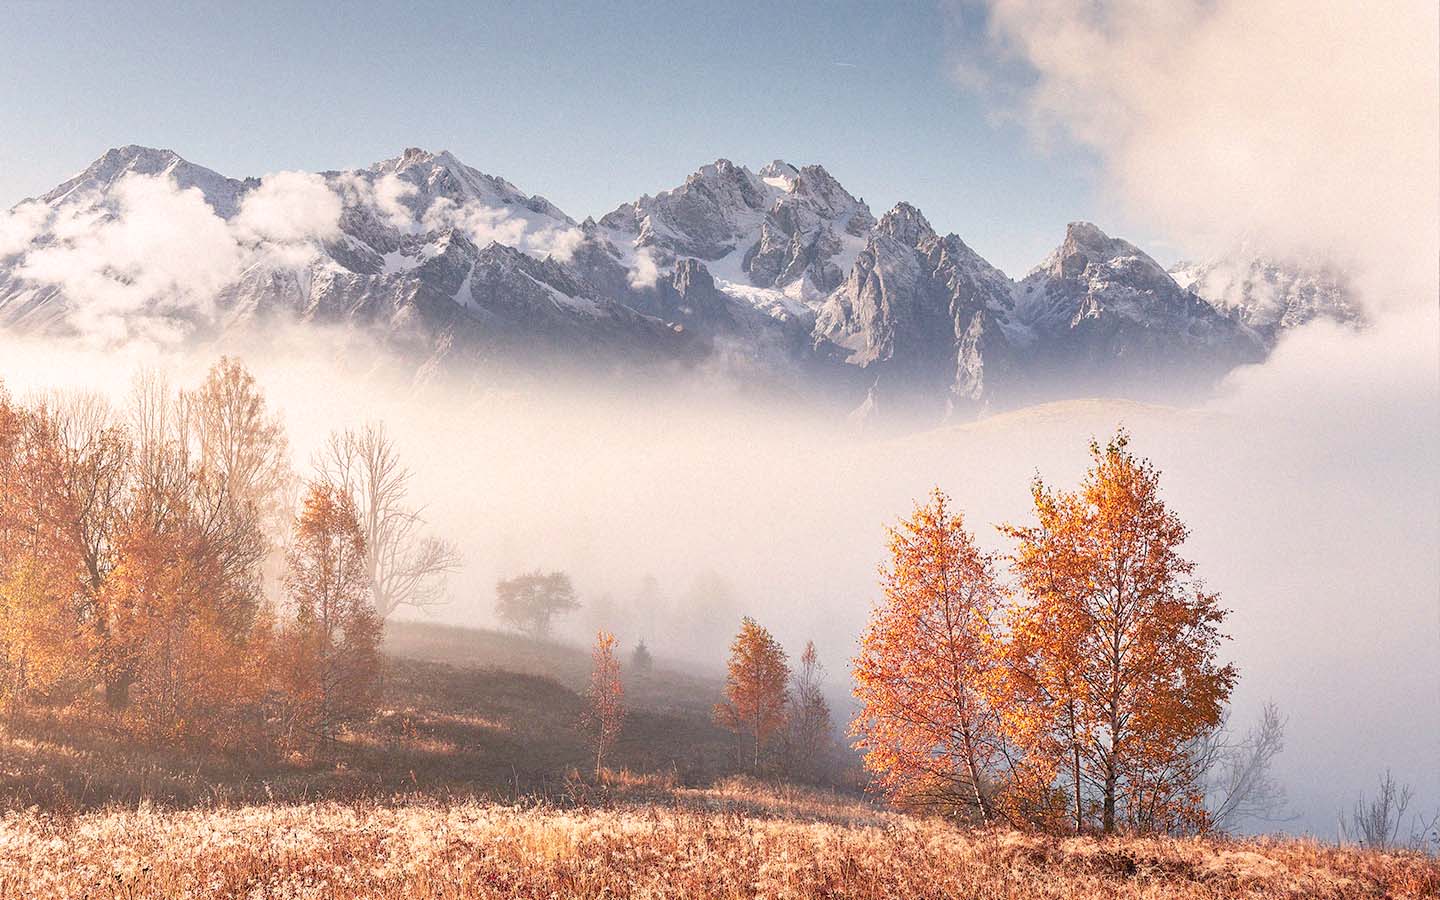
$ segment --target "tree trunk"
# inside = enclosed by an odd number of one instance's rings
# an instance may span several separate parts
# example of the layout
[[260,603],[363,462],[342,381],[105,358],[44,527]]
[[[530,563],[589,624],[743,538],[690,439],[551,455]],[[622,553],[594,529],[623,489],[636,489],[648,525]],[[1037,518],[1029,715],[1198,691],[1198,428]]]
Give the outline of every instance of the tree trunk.
[[967,763],[973,789],[975,801],[980,812],[982,822],[989,824],[991,818],[991,814],[979,782],[978,774],[973,755],[967,754]]
[[1075,832],[1077,836],[1083,832],[1083,814],[1080,775],[1080,750],[1077,742],[1073,746],[1073,767],[1074,789],[1075,819]]
[[127,672],[106,674],[104,685],[104,692],[107,705],[111,710],[119,711],[129,707],[129,692],[135,677]]
[[1116,775],[1113,763],[1107,764],[1102,825],[1103,832],[1107,835],[1114,833],[1115,827],[1116,799]]
[[1073,780],[1075,833],[1078,837],[1083,831],[1083,813],[1081,787],[1081,766],[1080,751],[1076,718],[1075,704],[1073,700],[1068,701],[1069,722],[1071,733],[1073,760]]
[[991,813],[980,784],[978,769],[976,764],[974,747],[970,733],[967,729],[962,731],[962,740],[965,752],[965,760],[973,792],[974,800],[980,813],[982,822],[989,823],[991,817]]

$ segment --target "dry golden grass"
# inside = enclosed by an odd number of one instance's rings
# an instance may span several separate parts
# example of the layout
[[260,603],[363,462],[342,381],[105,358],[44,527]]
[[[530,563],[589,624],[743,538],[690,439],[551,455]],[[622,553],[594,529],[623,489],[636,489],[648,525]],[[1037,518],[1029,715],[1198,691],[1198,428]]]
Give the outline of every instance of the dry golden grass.
[[[1383,855],[1299,841],[1106,840],[1050,838],[1005,832],[974,832],[803,793],[767,794],[752,783],[729,782],[713,790],[677,790],[670,803],[571,808],[424,801],[298,804],[183,810],[100,811],[62,817],[19,811],[0,819],[0,898],[122,897],[371,898],[820,898],[1262,898],[1429,897],[1440,895],[1440,863],[1417,855]],[[653,778],[613,777],[614,787],[655,787]]]
[[883,810],[852,792],[770,785],[733,775],[734,741],[709,721],[709,708],[718,686],[664,670],[636,679],[636,706],[612,758],[624,768],[588,782],[589,750],[576,730],[585,657],[575,649],[482,633],[419,626],[397,630],[381,714],[349,734],[333,762],[211,758],[174,748],[136,746],[100,712],[37,712],[0,721],[0,810],[0,883],[0,900],[70,898],[338,898],[661,897],[1039,898],[1440,897],[1440,863],[1417,856],[1373,854],[1301,841],[1090,840],[968,831]]

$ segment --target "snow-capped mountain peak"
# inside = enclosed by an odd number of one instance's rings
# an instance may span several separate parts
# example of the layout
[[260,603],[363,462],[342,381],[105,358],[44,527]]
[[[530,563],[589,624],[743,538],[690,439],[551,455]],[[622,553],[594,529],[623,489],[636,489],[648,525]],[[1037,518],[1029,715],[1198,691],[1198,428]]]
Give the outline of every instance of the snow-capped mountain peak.
[[[1087,222],[1074,222],[1049,258],[1017,285],[954,234],[940,235],[914,204],[898,202],[878,219],[823,166],[774,160],[755,171],[721,157],[674,186],[579,223],[549,201],[463,163],[453,153],[414,148],[360,169],[233,179],[187,161],[172,151],[129,146],[110,150],[66,183],[11,212],[0,245],[0,325],[100,335],[107,341],[130,334],[213,335],[280,316],[351,323],[372,330],[431,372],[441,359],[511,361],[522,368],[545,358],[618,367],[718,358],[741,378],[762,377],[883,412],[960,413],[1085,392],[1141,395],[1164,374],[1210,379],[1265,352],[1271,304],[1217,299],[1228,316],[1180,285],[1143,251]],[[1220,283],[1215,266],[1188,273],[1198,292]],[[1298,316],[1282,312],[1275,327],[1287,327]]]
[[920,210],[909,203],[901,201],[882,216],[876,227],[878,231],[889,235],[907,246],[918,246],[922,240],[936,236],[936,232]]
[[132,144],[108,150],[84,170],[38,198],[41,202],[54,206],[83,202],[96,202],[104,198],[127,176],[136,175],[169,178],[179,189],[198,188],[208,204],[222,217],[228,217],[237,211],[239,194],[246,188],[246,183],[225,177],[207,168],[190,163],[173,150],[152,148]]

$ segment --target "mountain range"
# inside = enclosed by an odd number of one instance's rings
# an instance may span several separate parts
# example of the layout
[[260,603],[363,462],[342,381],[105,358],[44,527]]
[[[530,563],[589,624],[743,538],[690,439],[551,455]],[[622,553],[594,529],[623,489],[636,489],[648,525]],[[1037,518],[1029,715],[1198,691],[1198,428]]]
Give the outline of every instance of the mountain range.
[[363,169],[231,179],[163,150],[131,145],[110,150],[74,178],[0,216],[0,327],[101,340],[207,341],[281,320],[358,325],[419,370],[479,378],[498,371],[641,374],[656,377],[685,370],[717,371],[742,383],[825,400],[861,415],[968,416],[1036,401],[1086,395],[1155,398],[1204,392],[1233,367],[1261,360],[1285,331],[1318,317],[1363,323],[1340,274],[1286,265],[1258,254],[1183,264],[1170,272],[1134,245],[1085,222],[1070,223],[1053,254],[1017,282],[988,262],[956,235],[937,233],[918,208],[904,201],[877,215],[819,165],[796,166],[777,160],[755,171],[723,159],[702,167],[677,187],[624,204],[600,218],[577,221],[545,199],[439,153],[414,148]]

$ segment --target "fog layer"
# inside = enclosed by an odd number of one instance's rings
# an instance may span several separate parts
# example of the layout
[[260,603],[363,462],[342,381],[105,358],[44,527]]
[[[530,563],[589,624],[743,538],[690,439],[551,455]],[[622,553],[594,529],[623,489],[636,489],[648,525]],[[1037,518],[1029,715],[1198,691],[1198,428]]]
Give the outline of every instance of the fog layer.
[[[1126,426],[1137,450],[1161,467],[1166,498],[1194,530],[1187,549],[1232,612],[1226,651],[1242,668],[1235,715],[1242,724],[1273,699],[1292,717],[1282,768],[1302,827],[1330,836],[1336,810],[1388,765],[1430,799],[1440,797],[1435,768],[1440,730],[1440,484],[1434,464],[1440,444],[1436,314],[1429,312],[1387,316],[1367,333],[1316,325],[1291,335],[1268,364],[1236,372],[1210,404],[1190,410],[1106,400],[1054,404],[902,437],[874,438],[793,409],[739,405],[707,392],[639,387],[625,392],[492,394],[397,385],[357,339],[335,353],[332,332],[301,329],[244,358],[285,416],[300,472],[330,429],[384,419],[416,475],[415,496],[438,531],[461,546],[466,561],[435,621],[491,627],[495,580],[537,567],[571,572],[585,606],[560,631],[574,641],[596,626],[615,629],[626,647],[643,638],[657,654],[718,670],[741,614],[755,615],[796,652],[813,637],[838,689],[848,681],[848,660],[877,591],[875,569],[884,558],[884,529],[936,485],[949,492],[984,545],[1008,550],[994,524],[1027,519],[1031,475],[1071,486],[1086,468],[1086,442]],[[213,353],[117,356],[9,340],[0,373],[14,394],[57,385],[124,393],[134,368],[159,365],[181,383],[197,382]]]

